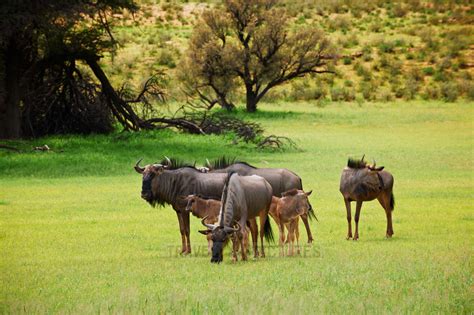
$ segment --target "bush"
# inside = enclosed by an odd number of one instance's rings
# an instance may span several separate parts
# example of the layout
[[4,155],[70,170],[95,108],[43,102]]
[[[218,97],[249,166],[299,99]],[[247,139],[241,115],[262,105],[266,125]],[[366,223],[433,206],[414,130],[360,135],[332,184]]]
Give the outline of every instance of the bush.
[[175,68],[176,66],[176,64],[173,55],[170,51],[170,50],[165,49],[167,50],[162,50],[158,58],[157,62],[159,65],[166,66],[170,68]]
[[458,85],[454,82],[445,82],[440,85],[440,93],[443,99],[447,102],[453,102],[458,98],[459,94]]
[[421,95],[422,98],[426,100],[430,100],[439,99],[440,97],[439,88],[436,86],[432,84],[426,86],[422,94]]
[[378,48],[381,53],[394,53],[395,46],[395,42],[384,41],[384,40],[378,44]]
[[426,67],[422,69],[422,70],[424,74],[424,75],[431,76],[435,73],[435,71],[433,67]]
[[359,86],[359,90],[365,100],[370,101],[374,99],[374,93],[375,91],[372,82],[360,82]]
[[343,64],[346,65],[350,65],[352,62],[352,58],[347,56],[343,58]]
[[349,102],[354,100],[355,98],[355,93],[353,89],[345,88],[347,87],[335,87],[331,88],[331,100],[334,101],[347,101]]

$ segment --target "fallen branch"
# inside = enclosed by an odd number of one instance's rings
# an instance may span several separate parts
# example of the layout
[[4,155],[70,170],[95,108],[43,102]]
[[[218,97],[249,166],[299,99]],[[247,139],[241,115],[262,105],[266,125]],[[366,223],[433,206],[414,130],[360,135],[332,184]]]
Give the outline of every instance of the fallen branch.
[[275,148],[279,149],[283,147],[286,144],[290,146],[290,147],[297,148],[297,146],[295,142],[289,138],[288,137],[271,135],[266,137],[257,144],[257,148],[261,149],[268,148]]
[[0,144],[0,149],[4,149],[16,152],[21,152],[21,150],[14,147],[2,144]]

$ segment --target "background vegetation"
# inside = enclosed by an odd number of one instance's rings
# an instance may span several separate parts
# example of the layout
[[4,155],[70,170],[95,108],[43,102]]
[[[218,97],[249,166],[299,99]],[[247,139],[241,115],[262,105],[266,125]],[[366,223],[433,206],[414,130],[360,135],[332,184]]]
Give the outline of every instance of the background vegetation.
[[[474,312],[472,254],[474,242],[472,135],[473,108],[471,103],[448,104],[433,102],[377,103],[362,106],[346,103],[332,104],[322,108],[312,103],[264,104],[254,116],[269,132],[289,136],[297,142],[301,150],[257,151],[245,143],[231,144],[227,136],[185,136],[169,131],[155,131],[107,136],[58,136],[29,141],[8,142],[27,151],[22,153],[0,151],[0,225],[1,267],[0,313],[82,313],[105,312],[114,313],[165,312],[221,313],[342,312],[353,310],[364,312],[469,313]],[[192,218],[192,241],[194,253],[189,257],[178,257],[180,242],[176,216],[170,207],[153,208],[140,199],[141,178],[133,171],[134,162],[141,156],[148,163],[161,159],[164,154],[204,162],[205,158],[214,158],[224,154],[238,157],[258,166],[287,167],[301,175],[305,188],[314,190],[310,198],[319,220],[311,223],[316,243],[305,248],[301,257],[278,257],[277,248],[267,250],[269,258],[231,264],[228,248],[222,266],[211,265],[205,252],[206,239],[198,233],[199,220]],[[343,201],[338,190],[339,176],[348,156],[359,156],[364,153],[394,174],[397,204],[394,214],[394,238],[385,240],[385,213],[376,202],[365,203],[362,210],[359,242],[346,241],[346,218]],[[53,149],[48,152],[31,151],[31,147],[46,143]]]
[[[294,28],[309,26],[325,31],[334,46],[338,56],[337,75],[321,75],[299,79],[271,91],[263,100],[274,101],[315,100],[320,102],[333,101],[365,102],[422,99],[438,99],[451,102],[459,98],[474,99],[473,73],[473,52],[474,34],[472,6],[466,1],[423,1],[419,0],[397,1],[354,1],[334,0],[312,1],[280,1],[280,7],[286,8]],[[184,97],[175,79],[195,23],[199,23],[199,17],[202,11],[219,5],[218,1],[197,2],[177,1],[143,1],[138,1],[141,7],[140,11],[133,16],[124,11],[118,26],[114,31],[122,47],[114,56],[102,61],[115,84],[119,85],[126,81],[132,86],[139,87],[143,78],[159,69],[166,69],[169,80],[169,95],[178,100]],[[243,92],[234,94],[234,100],[243,101]]]

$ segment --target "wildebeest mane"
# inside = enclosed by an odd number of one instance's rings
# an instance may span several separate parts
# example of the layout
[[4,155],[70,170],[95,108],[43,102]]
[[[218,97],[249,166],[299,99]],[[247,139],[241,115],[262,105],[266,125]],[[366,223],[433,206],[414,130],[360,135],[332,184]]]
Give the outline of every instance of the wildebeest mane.
[[158,206],[161,207],[165,206],[167,204],[174,204],[182,200],[182,195],[183,195],[177,187],[182,187],[184,183],[182,182],[182,178],[173,176],[166,172],[178,172],[180,170],[164,171],[160,176],[160,183],[158,191],[153,191],[153,200],[147,202],[154,207]]
[[210,162],[209,163],[210,168],[213,169],[223,169],[235,163],[236,162],[236,158],[235,157],[231,158],[231,157],[222,156]]
[[230,172],[229,172],[225,181],[223,191],[220,215],[221,216],[219,221],[223,226],[224,222],[224,211],[226,204],[228,192],[229,183],[231,176],[237,173],[232,171]]
[[354,169],[361,169],[365,168],[367,164],[365,161],[357,159],[349,158],[347,164],[348,167]]
[[165,158],[162,159],[160,163],[160,164],[164,165],[168,165],[167,169],[170,170],[174,170],[185,167],[195,168],[195,162],[193,163],[189,163],[177,158],[172,157],[168,159],[171,161],[171,165],[170,166],[169,161]]
[[234,156],[234,158],[230,158],[223,156],[211,162],[209,162],[209,165],[212,170],[215,170],[224,169],[234,164],[243,164],[247,166],[256,169],[258,169],[246,162],[237,160]]

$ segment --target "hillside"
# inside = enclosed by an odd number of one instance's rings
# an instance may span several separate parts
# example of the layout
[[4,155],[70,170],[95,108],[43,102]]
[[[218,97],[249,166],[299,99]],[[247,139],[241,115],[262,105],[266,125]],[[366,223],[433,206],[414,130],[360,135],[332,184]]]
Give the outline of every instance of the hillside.
[[[473,10],[465,0],[463,4],[449,2],[412,0],[395,2],[377,1],[323,1],[287,0],[279,2],[292,18],[292,27],[308,26],[324,30],[331,41],[338,57],[335,67],[337,74],[302,78],[275,89],[266,96],[265,101],[317,100],[321,104],[327,101],[390,101],[396,99],[408,100],[415,99],[443,99],[448,102],[461,98],[474,99],[474,85],[472,80],[474,73],[474,19]],[[127,82],[129,86],[138,88],[143,80],[158,70],[166,70],[169,100],[183,100],[176,77],[181,57],[185,51],[195,23],[199,23],[199,17],[203,10],[218,5],[219,1],[208,1],[204,3],[177,1],[141,0],[139,13],[132,15],[128,12],[115,16],[117,21],[113,31],[120,45],[114,56],[105,56],[103,64],[113,83],[118,87]]]

